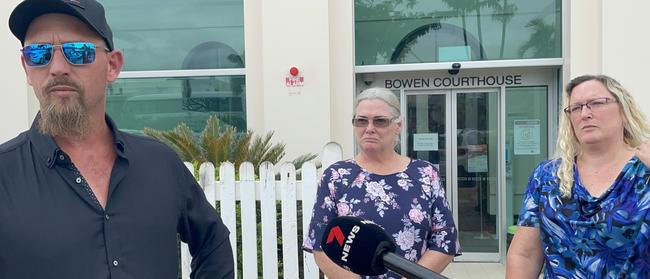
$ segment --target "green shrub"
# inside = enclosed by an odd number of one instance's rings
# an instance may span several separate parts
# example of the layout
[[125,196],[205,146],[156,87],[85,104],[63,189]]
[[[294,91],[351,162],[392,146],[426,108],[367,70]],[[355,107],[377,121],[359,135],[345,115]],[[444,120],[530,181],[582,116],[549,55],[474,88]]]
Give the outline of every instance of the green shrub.
[[[256,135],[250,130],[244,133],[237,133],[236,128],[226,124],[222,124],[216,116],[212,115],[207,119],[206,124],[200,135],[196,137],[187,124],[181,123],[175,128],[169,131],[161,131],[146,127],[144,129],[145,134],[155,138],[170,146],[179,156],[183,161],[192,162],[196,171],[203,162],[211,162],[218,169],[221,163],[226,161],[234,163],[237,174],[239,165],[243,162],[247,161],[254,164],[256,175],[261,163],[267,161],[275,165],[285,156],[286,144],[282,143],[270,143],[275,132],[271,131],[261,136]],[[308,153],[299,156],[291,162],[296,168],[298,173],[303,163],[315,159],[317,155],[312,153]]]

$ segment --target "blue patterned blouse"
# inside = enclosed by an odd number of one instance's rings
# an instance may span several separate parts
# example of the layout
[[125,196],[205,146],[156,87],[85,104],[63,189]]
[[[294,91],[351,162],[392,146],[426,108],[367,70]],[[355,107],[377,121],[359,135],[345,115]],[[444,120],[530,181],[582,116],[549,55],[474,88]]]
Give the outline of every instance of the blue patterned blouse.
[[[303,246],[306,251],[322,251],[320,244],[324,230],[329,220],[337,216],[354,216],[373,221],[384,228],[388,234],[392,236],[397,246],[396,253],[413,262],[417,261],[427,249],[451,255],[460,255],[460,246],[457,240],[457,231],[445,195],[444,187],[441,185],[437,170],[429,163],[422,160],[412,160],[404,171],[388,175],[378,175],[363,169],[353,159],[335,163],[324,171],[318,190],[308,233],[305,237]],[[381,276],[368,278],[402,278],[398,275],[391,272]]]
[[577,168],[574,166],[574,183],[571,199],[562,198],[559,189],[559,183],[555,174],[560,160],[542,162],[535,170],[531,176],[520,213],[518,226],[540,227],[545,261],[544,278],[650,278],[650,171],[637,157],[633,157],[625,166],[610,188],[598,198],[592,197],[581,183]]

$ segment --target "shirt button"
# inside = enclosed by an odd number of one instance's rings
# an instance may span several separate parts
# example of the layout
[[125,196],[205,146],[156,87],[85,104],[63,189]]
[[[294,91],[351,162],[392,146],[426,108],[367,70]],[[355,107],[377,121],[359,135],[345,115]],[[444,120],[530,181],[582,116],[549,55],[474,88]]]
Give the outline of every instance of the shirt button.
[[81,177],[77,177],[75,180],[76,183],[78,184],[82,182]]
[[105,219],[108,221],[110,218],[108,214],[105,214]]
[[114,267],[117,267],[119,263],[117,260],[114,260],[112,264],[113,264]]

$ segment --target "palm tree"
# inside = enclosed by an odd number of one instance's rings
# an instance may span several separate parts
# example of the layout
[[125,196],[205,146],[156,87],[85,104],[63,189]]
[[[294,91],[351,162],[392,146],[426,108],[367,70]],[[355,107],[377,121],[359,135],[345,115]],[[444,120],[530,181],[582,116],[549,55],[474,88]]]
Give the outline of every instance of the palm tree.
[[507,24],[513,17],[518,8],[515,4],[508,4],[508,0],[503,0],[503,4],[501,5],[499,0],[488,0],[486,5],[494,9],[494,13],[492,14],[492,18],[497,21],[501,23],[501,34],[500,51],[499,56],[502,60],[504,58],[505,38]]
[[532,58],[549,57],[555,57],[556,47],[555,48],[556,36],[556,27],[552,24],[546,24],[542,18],[533,18],[525,27],[533,29],[529,39],[519,48],[519,56],[523,58],[530,50],[533,55],[527,56]]
[[[285,156],[286,143],[271,143],[274,132],[269,132],[261,136],[255,134],[250,130],[239,135],[234,127],[224,124],[215,116],[211,115],[206,121],[206,125],[198,138],[194,134],[187,124],[181,123],[175,128],[169,131],[160,131],[148,127],[143,130],[145,134],[155,138],[170,146],[179,156],[184,161],[192,162],[196,166],[206,162],[211,162],[215,167],[226,161],[232,162],[237,166],[246,161],[251,162],[257,170],[261,163],[267,161],[276,164]],[[309,152],[291,161],[299,170],[303,163],[314,159],[317,155]]]
[[[382,1],[372,0],[358,0],[354,2],[355,22],[357,26],[370,22],[391,21],[391,32],[406,33],[410,31],[407,23],[403,19],[422,18],[434,18],[436,13],[426,13],[418,11],[414,9],[419,0],[386,0]],[[386,30],[379,28],[371,28],[355,34],[358,45],[364,45],[364,53],[373,54],[367,57],[367,62],[362,55],[358,55],[358,65],[375,64],[377,60],[383,60],[376,57],[382,57],[387,60],[394,51],[394,44],[387,42]],[[372,15],[372,18],[364,18],[363,15]]]
[[[456,12],[460,16],[462,21],[463,35],[465,45],[468,45],[467,33],[466,16],[470,11],[475,10],[476,0],[443,0],[443,2],[447,4],[447,6]],[[481,38],[479,38],[479,43],[482,44]],[[480,20],[479,23],[480,25]]]
[[[449,7],[460,15],[462,20],[463,29],[466,29],[466,15],[473,11],[476,13],[477,18],[477,32],[479,43],[482,49],[483,42],[481,14],[481,8],[488,7],[494,10],[492,18],[502,23],[500,58],[503,58],[505,43],[505,32],[507,24],[512,18],[517,9],[516,5],[507,3],[507,0],[503,0],[503,4],[500,4],[501,0],[443,0]],[[481,48],[480,53],[480,60],[484,60],[484,52]],[[465,44],[467,45],[467,31],[464,31]]]

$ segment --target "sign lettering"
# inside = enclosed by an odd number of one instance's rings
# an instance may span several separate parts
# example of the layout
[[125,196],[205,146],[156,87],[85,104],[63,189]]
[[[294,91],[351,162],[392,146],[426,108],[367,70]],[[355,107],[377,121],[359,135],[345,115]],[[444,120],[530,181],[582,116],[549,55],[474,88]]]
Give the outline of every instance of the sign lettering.
[[384,82],[384,87],[388,89],[415,88],[427,88],[454,87],[478,87],[483,86],[522,85],[522,75],[488,75],[486,76],[449,77],[419,78],[406,78],[386,79]]

